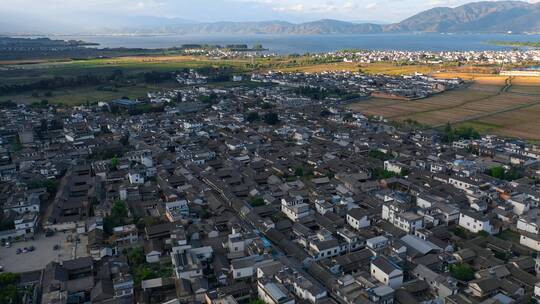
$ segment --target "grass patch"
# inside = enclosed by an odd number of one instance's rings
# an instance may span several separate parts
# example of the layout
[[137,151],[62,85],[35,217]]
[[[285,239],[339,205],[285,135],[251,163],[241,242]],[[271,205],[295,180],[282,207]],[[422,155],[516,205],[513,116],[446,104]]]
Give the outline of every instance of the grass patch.
[[468,122],[461,123],[456,126],[458,128],[462,127],[471,128],[472,128],[483,134],[486,134],[494,131],[495,130],[502,128],[503,126],[491,123],[480,121],[470,121]]
[[504,240],[511,241],[511,242],[519,244],[520,240],[520,234],[517,232],[508,229],[503,231],[497,235],[496,236]]
[[51,90],[52,96],[50,97],[45,97],[42,92],[38,92],[40,97],[33,97],[31,93],[27,94],[10,95],[2,96],[1,98],[7,100],[11,100],[18,103],[30,104],[34,102],[39,102],[44,99],[48,100],[49,104],[80,105],[87,103],[87,102],[92,103],[100,101],[108,101],[125,97],[133,99],[144,97],[146,97],[148,91],[152,91],[152,89],[156,87],[149,86],[137,85],[117,88],[113,91],[109,91],[101,90],[96,87],[83,87],[71,89],[67,89]]

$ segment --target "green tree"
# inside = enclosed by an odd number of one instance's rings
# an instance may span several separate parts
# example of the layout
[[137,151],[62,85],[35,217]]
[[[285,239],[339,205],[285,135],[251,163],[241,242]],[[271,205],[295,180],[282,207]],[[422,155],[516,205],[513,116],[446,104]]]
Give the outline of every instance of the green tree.
[[17,304],[22,302],[22,296],[17,287],[17,284],[19,280],[19,275],[11,273],[0,273],[0,304]]
[[489,175],[496,178],[501,179],[503,179],[505,175],[505,169],[501,166],[496,166],[498,167],[494,167],[489,170]]
[[265,114],[264,118],[264,122],[270,125],[275,125],[279,123],[279,118],[278,114],[277,114],[273,112],[268,112],[270,113]]
[[128,215],[128,211],[126,207],[124,202],[120,200],[113,203],[111,210],[111,215],[104,219],[104,228],[107,234],[111,234],[114,227],[125,225],[129,222]]
[[127,254],[128,260],[131,266],[137,266],[145,263],[145,257],[142,249],[140,248],[133,248],[129,250]]
[[111,160],[111,164],[110,162],[111,168],[116,169],[117,169],[118,165],[119,165],[119,161],[117,157],[113,157]]
[[250,199],[250,204],[252,207],[256,207],[265,205],[264,199],[260,197],[254,197]]
[[474,279],[474,271],[470,265],[462,263],[458,264],[452,265],[450,267],[450,272],[453,277],[459,280],[464,281],[469,281],[473,279]]
[[254,122],[259,120],[259,114],[256,112],[249,112],[247,115],[246,121],[247,120],[249,122]]

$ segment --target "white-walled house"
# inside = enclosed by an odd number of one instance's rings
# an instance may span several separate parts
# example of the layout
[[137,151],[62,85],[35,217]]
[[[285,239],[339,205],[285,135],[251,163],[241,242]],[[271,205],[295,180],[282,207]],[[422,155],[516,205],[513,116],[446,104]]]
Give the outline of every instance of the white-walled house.
[[517,222],[517,229],[524,232],[536,234],[540,234],[540,209],[532,209],[527,212],[528,213],[523,214],[520,216],[518,221]]
[[400,175],[406,171],[407,167],[406,165],[398,162],[392,161],[388,161],[388,160],[384,162],[384,170]]
[[20,234],[29,235],[33,235],[35,232],[39,218],[38,213],[36,212],[30,212],[20,215],[14,220],[15,228]]
[[300,276],[295,279],[293,283],[294,291],[297,296],[303,300],[307,301],[314,304],[327,296],[327,291],[318,284],[312,282],[304,277]]
[[295,222],[311,214],[311,210],[308,204],[301,202],[303,203],[298,203],[294,201],[290,202],[285,201],[287,200],[282,199],[282,206],[281,210],[291,221]]
[[23,195],[13,195],[7,199],[7,201],[3,204],[3,208],[4,212],[12,211],[21,214],[28,212],[40,212],[40,192],[30,192],[32,193],[27,193]]
[[495,234],[499,231],[492,224],[489,218],[483,214],[472,211],[462,210],[460,214],[459,223],[458,221],[459,226],[464,228],[471,232],[476,233],[480,233],[478,232],[484,231],[490,234]]
[[534,289],[534,298],[538,301],[540,301],[540,282],[539,282],[535,284]]
[[368,217],[368,213],[362,209],[358,208],[354,208],[354,209],[349,210],[346,217],[347,221],[348,224],[355,229],[359,230],[370,226],[370,221]]
[[404,212],[398,207],[394,204],[390,203],[384,203],[382,209],[382,219],[388,221],[396,227],[408,233],[414,233],[418,229],[423,228],[423,216],[417,214],[412,212]]
[[448,183],[458,189],[463,190],[467,190],[472,189],[477,187],[476,183],[472,180],[467,178],[463,178],[458,176],[454,176],[449,178]]
[[255,273],[256,268],[257,256],[248,256],[250,257],[245,257],[237,259],[233,259],[231,262],[230,269],[233,279],[238,280],[247,279],[252,277]]
[[384,236],[380,235],[382,236],[377,236],[366,240],[366,247],[376,252],[380,251],[387,247],[389,243],[389,239]]
[[520,233],[520,244],[537,251],[540,251],[540,209],[531,209],[526,213],[521,215],[518,221],[516,226]]
[[145,180],[143,175],[139,173],[135,172],[131,172],[129,173],[128,174],[128,179],[130,183],[131,184],[135,184],[139,185],[140,184],[144,184]]
[[520,244],[536,251],[540,251],[540,235],[531,233],[523,232],[522,232],[520,236]]
[[400,267],[395,264],[386,258],[387,257],[379,256],[372,260],[370,270],[371,276],[380,282],[395,289],[399,288],[403,282],[403,272]]
[[513,196],[506,201],[511,205],[512,205],[513,209],[512,211],[517,215],[521,215],[528,212],[532,206],[533,208],[535,204],[536,206],[536,202],[529,198],[524,194],[520,194],[522,195],[517,195]]
[[185,217],[189,215],[189,206],[187,200],[181,199],[180,200],[170,201],[171,202],[166,202],[165,206],[167,219],[171,222],[174,222],[179,220],[183,217]]
[[258,296],[264,303],[271,304],[294,304],[295,302],[294,298],[286,288],[281,284],[276,282],[263,280],[258,280],[257,285]]

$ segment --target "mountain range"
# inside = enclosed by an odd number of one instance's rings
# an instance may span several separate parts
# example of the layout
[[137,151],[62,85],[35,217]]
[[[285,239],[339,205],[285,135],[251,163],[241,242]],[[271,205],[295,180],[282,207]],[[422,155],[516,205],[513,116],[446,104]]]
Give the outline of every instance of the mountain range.
[[[186,20],[155,17],[132,17],[116,19],[108,18],[109,22],[96,22],[102,27],[78,31],[81,33],[104,34],[102,33],[125,34],[213,34],[242,35],[263,34],[286,35],[337,34],[366,34],[412,32],[441,32],[450,33],[469,32],[492,33],[540,33],[540,3],[530,3],[519,1],[485,1],[471,3],[454,8],[444,7],[438,7],[419,13],[400,22],[391,24],[350,22],[328,19],[302,23],[295,23],[280,21],[248,22],[222,22],[202,23]],[[18,29],[15,21],[7,23],[5,19],[0,25],[5,29],[9,29],[13,32]],[[39,27],[35,20],[34,26]]]

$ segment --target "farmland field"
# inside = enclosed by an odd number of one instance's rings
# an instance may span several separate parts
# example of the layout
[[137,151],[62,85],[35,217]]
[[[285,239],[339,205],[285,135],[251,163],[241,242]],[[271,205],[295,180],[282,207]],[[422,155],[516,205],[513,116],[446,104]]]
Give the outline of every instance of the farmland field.
[[485,76],[476,79],[473,84],[439,94],[425,99],[409,101],[370,99],[350,105],[351,109],[370,115],[381,116],[387,119],[397,121],[412,120],[431,127],[441,127],[448,123],[455,125],[472,127],[482,133],[495,134],[522,138],[530,140],[540,140],[540,78],[533,79],[524,77],[511,78],[496,76]]

